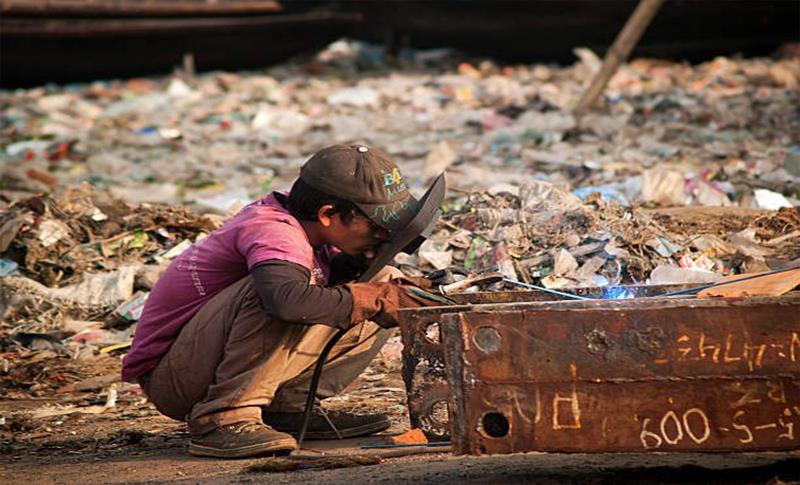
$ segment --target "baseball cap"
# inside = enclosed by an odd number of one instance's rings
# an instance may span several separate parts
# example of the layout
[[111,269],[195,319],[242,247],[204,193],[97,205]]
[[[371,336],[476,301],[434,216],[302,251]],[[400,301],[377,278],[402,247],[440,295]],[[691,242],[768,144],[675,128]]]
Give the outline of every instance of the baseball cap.
[[376,224],[388,230],[391,235],[404,228],[416,213],[417,201],[411,194],[398,168],[385,152],[378,149],[361,145],[334,145],[316,152],[301,168],[300,179],[312,187],[325,193],[351,202]]

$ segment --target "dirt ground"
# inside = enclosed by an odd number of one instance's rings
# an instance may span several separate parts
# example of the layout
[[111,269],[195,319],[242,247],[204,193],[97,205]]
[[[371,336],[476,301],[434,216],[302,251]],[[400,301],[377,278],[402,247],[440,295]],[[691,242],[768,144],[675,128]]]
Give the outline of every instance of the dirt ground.
[[[71,438],[25,455],[6,455],[0,458],[2,483],[197,483],[210,484],[233,483],[305,483],[311,481],[318,484],[353,482],[411,483],[415,482],[462,483],[764,483],[774,484],[800,482],[800,453],[718,454],[603,454],[599,455],[535,453],[487,457],[455,457],[446,452],[385,459],[378,465],[328,470],[316,469],[279,473],[250,473],[245,469],[266,459],[224,461],[191,457],[185,451],[188,438],[183,430],[174,430],[157,433],[139,433],[129,430],[118,431],[105,438]],[[364,450],[357,450],[355,440],[344,443],[308,442],[308,448],[324,449],[335,455],[358,453],[365,454]],[[70,450],[71,446],[88,446],[95,451]]]
[[[196,458],[187,454],[188,433],[185,425],[160,415],[142,394],[138,386],[118,383],[119,357],[105,355],[88,364],[80,363],[80,373],[70,374],[68,365],[55,359],[36,370],[46,376],[55,369],[66,383],[55,391],[43,389],[39,397],[0,399],[0,416],[5,417],[6,430],[13,430],[0,437],[0,483],[264,483],[298,483],[312,481],[316,483],[369,482],[405,483],[435,481],[441,483],[639,483],[643,481],[661,483],[779,483],[800,481],[800,453],[696,454],[608,454],[600,455],[539,453],[486,457],[456,457],[440,448],[407,448],[408,456],[395,456],[399,450],[363,450],[360,445],[385,442],[382,436],[349,440],[305,443],[304,455],[317,450],[334,457],[358,455],[380,457],[380,464],[339,469],[310,468],[285,473],[247,472],[249,466],[262,463],[267,459],[219,460]],[[388,435],[408,430],[405,393],[399,372],[401,346],[392,338],[373,363],[345,394],[326,401],[326,406],[336,409],[380,410],[388,413],[393,423]],[[109,393],[116,394],[115,402],[109,403]]]

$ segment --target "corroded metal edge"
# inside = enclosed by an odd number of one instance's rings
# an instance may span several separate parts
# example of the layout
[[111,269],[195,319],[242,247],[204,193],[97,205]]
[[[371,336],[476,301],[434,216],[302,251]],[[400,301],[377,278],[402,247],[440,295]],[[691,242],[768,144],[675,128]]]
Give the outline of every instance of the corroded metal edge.
[[[441,319],[447,375],[451,388],[451,427],[455,452],[476,454],[533,451],[601,452],[610,451],[654,451],[640,448],[630,429],[624,439],[609,440],[595,425],[588,440],[577,435],[565,443],[552,435],[527,430],[521,443],[503,444],[480,430],[480,415],[476,415],[470,403],[490,404],[493,395],[503,401],[511,390],[530,404],[543,391],[554,393],[552,406],[569,401],[567,393],[556,390],[560,387],[578,386],[585,389],[574,391],[592,406],[606,407],[608,414],[627,405],[628,413],[637,406],[653,407],[647,398],[678,404],[687,409],[659,410],[658,416],[642,414],[643,423],[659,422],[668,428],[667,434],[657,439],[646,426],[641,432],[649,444],[660,443],[655,451],[752,451],[798,449],[800,445],[800,429],[796,435],[793,429],[800,413],[800,371],[797,366],[800,347],[799,326],[787,348],[782,347],[776,334],[800,324],[800,297],[795,293],[784,297],[679,301],[613,302],[597,305],[580,302],[550,305],[481,305],[471,307],[476,311],[442,315]],[[492,345],[492,339],[477,338],[476,330],[492,327],[492,321],[503,320],[507,326],[516,321],[529,326],[545,316],[553,330],[568,310],[580,322],[597,313],[602,315],[607,328],[634,329],[638,319],[627,320],[627,316],[649,314],[673,329],[670,339],[676,339],[675,329],[693,328],[701,331],[718,315],[726,315],[725,321],[716,326],[716,334],[709,329],[709,340],[698,342],[690,360],[700,360],[700,352],[705,362],[684,362],[679,366],[656,367],[654,375],[631,373],[624,365],[616,377],[612,366],[600,366],[600,374],[579,377],[574,366],[566,366],[570,352],[543,354],[539,358],[565,359],[563,371],[525,378],[514,376],[512,359],[505,374],[493,361],[528,357],[518,347],[512,355],[496,355],[485,359],[483,372],[476,365],[481,345]],[[790,395],[786,405],[777,402],[748,410],[752,422],[742,421],[744,415],[728,416],[724,402],[737,387],[761,385],[765,394],[757,400],[764,401],[779,383]],[[737,354],[726,354],[722,330],[737,329],[737,338],[747,340],[751,355],[768,355],[770,360],[762,369],[760,359],[754,368],[752,358],[745,366]],[[710,422],[717,423],[716,434],[739,433],[712,443],[697,425]],[[504,413],[510,416],[538,415],[516,401],[512,407],[507,401]],[[760,428],[783,431],[762,439],[753,438]],[[685,357],[690,348],[677,348],[673,343],[672,356]],[[716,373],[710,365],[725,360],[728,367]],[[708,396],[703,406],[681,401]],[[748,324],[740,325],[735,315],[744,310]],[[695,432],[693,441],[684,438],[684,434]],[[749,341],[751,333],[765,342]],[[673,314],[682,323],[668,322]],[[787,356],[790,350],[795,359],[788,363]],[[735,386],[722,392],[721,384]],[[626,365],[636,361],[632,353]],[[586,342],[590,357],[592,341]],[[561,341],[551,333],[551,342]],[[509,426],[513,429],[515,422],[512,417]],[[630,427],[630,420],[621,422]],[[573,334],[570,343],[577,342]]]
[[471,447],[469,435],[467,431],[468,423],[466,407],[464,369],[467,364],[463,358],[464,354],[464,341],[462,335],[462,329],[463,315],[459,313],[442,315],[441,322],[442,341],[448,343],[444,348],[444,355],[446,364],[445,369],[450,391],[449,414],[450,436],[461,438],[453,441],[453,451],[457,454],[466,454]]

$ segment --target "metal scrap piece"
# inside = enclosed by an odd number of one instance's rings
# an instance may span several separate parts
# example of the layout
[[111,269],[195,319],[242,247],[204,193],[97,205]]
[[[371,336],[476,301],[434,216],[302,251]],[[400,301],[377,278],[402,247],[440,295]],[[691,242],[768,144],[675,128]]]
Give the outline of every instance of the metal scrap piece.
[[[431,440],[449,440],[448,400],[450,393],[445,374],[444,351],[439,335],[439,322],[443,313],[470,310],[474,305],[501,304],[514,304],[526,306],[534,302],[552,301],[558,298],[544,292],[532,291],[505,291],[503,292],[486,292],[467,294],[457,294],[450,296],[461,305],[454,307],[433,307],[401,311],[403,351],[402,355],[403,365],[402,373],[407,391],[410,421],[413,428],[421,428]],[[619,290],[612,293],[647,297],[686,287],[674,285],[666,286],[649,285],[645,286],[625,286],[610,288],[578,288],[569,290],[578,295],[597,298],[602,298],[609,294],[609,290]],[[646,336],[644,342],[650,342]]]
[[[484,454],[538,451],[584,452],[800,450],[800,292],[785,296],[742,300],[695,299],[655,299],[532,303],[527,306],[482,305],[440,318],[450,389],[452,440],[457,454]],[[485,345],[487,328],[496,332],[495,345]]]

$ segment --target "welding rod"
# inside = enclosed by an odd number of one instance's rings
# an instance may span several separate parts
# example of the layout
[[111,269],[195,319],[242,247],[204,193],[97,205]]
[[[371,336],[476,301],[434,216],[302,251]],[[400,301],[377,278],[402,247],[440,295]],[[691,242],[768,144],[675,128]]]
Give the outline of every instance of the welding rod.
[[729,284],[737,282],[744,281],[789,271],[797,269],[800,269],[800,265],[796,265],[763,273],[761,273],[730,280],[718,282],[690,288],[684,289],[662,294],[656,296],[661,297],[676,296],[680,295],[693,294],[706,289]]
[[523,287],[557,295],[579,300],[591,300],[594,298],[590,298],[573,294],[550,289],[543,287],[522,282],[508,278],[503,278],[502,281],[514,284]]

